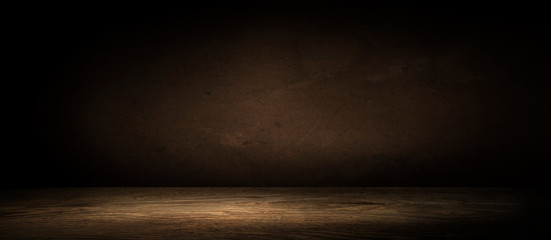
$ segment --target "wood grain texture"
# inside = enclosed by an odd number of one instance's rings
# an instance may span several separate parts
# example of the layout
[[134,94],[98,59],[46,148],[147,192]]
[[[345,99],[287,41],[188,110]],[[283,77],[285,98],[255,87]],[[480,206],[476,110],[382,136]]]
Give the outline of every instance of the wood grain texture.
[[59,189],[3,190],[0,199],[0,238],[5,239],[373,239],[447,238],[458,239],[470,238],[519,237],[527,233],[523,211],[526,209],[523,190],[515,189],[425,188],[86,188],[82,189]]

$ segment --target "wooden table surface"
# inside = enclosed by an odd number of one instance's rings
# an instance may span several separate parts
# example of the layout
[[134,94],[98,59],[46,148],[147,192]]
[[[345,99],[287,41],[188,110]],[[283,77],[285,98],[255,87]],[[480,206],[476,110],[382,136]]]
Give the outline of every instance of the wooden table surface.
[[0,238],[5,239],[372,239],[449,238],[453,239],[492,238],[522,238],[536,230],[530,222],[532,216],[526,213],[531,209],[524,189],[485,188],[64,188],[51,189],[2,190],[0,197]]

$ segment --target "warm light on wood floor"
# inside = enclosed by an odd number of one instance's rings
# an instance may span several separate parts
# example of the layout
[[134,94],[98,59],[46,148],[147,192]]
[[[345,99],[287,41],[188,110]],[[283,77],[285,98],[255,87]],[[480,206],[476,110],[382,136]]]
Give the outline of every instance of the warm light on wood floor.
[[449,234],[456,236],[470,236],[473,226],[488,226],[475,231],[476,236],[483,236],[513,220],[520,210],[519,192],[503,189],[423,188],[91,188],[87,189],[58,189],[24,190],[8,192],[0,198],[0,234],[8,238],[111,238],[122,239],[149,238],[153,239],[262,238],[278,238],[319,239],[380,237],[384,234],[391,236],[439,237]]

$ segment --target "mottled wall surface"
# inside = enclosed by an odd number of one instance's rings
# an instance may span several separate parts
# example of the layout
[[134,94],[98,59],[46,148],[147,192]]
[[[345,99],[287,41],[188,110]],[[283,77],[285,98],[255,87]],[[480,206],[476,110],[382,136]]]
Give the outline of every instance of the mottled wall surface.
[[[34,108],[32,121],[24,122],[37,128],[38,141],[29,145],[43,153],[26,157],[39,169],[29,171],[47,183],[62,185],[279,186],[498,185],[526,185],[538,180],[547,132],[544,113],[548,98],[543,84],[546,50],[542,48],[545,37],[529,24],[510,17],[457,12],[402,8],[307,8],[260,7],[193,11],[163,17],[137,14],[95,21],[92,15],[77,19],[85,24],[71,24],[59,19],[57,32],[36,27],[52,36],[55,50],[39,44],[43,52],[58,56],[38,58],[47,66],[45,81],[29,86]],[[24,163],[17,163],[13,168],[24,173]]]

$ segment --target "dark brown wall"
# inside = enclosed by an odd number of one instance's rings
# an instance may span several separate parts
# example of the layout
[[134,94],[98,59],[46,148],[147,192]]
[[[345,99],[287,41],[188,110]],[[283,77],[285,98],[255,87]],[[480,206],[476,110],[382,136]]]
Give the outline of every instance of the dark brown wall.
[[321,186],[346,185],[350,186],[531,185],[543,179],[539,169],[544,161],[548,99],[544,84],[547,62],[547,48],[538,17],[526,18],[526,9],[517,10],[518,17],[485,9],[415,6],[337,6],[214,6],[187,7],[185,11],[164,12],[100,11],[100,15],[87,11],[28,18],[26,42],[16,44],[34,61],[21,56],[19,83],[21,104],[11,107],[21,119],[16,119],[13,146],[20,153],[11,165],[20,182],[32,179],[37,184],[55,185],[210,186]]

